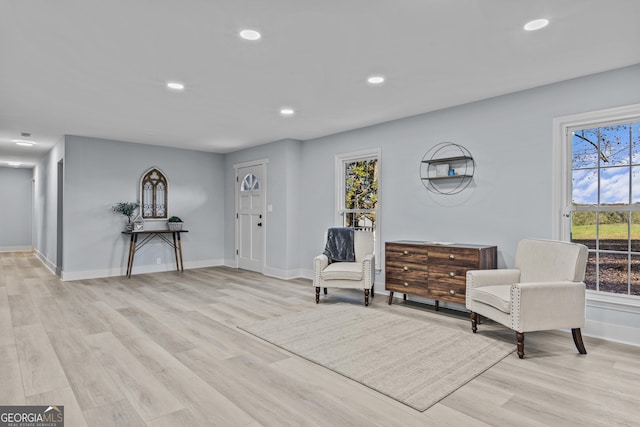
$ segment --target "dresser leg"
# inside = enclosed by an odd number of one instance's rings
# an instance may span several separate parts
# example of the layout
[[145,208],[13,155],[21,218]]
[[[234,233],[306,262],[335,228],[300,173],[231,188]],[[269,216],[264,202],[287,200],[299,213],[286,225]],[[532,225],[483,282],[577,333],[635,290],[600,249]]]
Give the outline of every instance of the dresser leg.
[[407,294],[403,294],[403,300],[406,301],[407,299]]
[[392,303],[393,295],[393,291],[390,291],[389,294],[388,300],[388,304],[391,305]]
[[439,311],[439,300],[435,300],[435,310],[438,311]]

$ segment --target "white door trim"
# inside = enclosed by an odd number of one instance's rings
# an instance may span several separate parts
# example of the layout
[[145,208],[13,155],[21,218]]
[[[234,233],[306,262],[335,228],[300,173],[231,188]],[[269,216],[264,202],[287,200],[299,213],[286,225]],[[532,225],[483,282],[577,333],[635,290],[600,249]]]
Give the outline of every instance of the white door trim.
[[233,182],[234,186],[234,196],[235,200],[234,209],[235,245],[235,268],[239,268],[239,254],[238,252],[240,243],[239,240],[239,220],[238,216],[239,210],[239,194],[238,189],[239,181],[238,170],[242,168],[253,166],[262,166],[263,174],[263,195],[262,200],[263,224],[262,255],[261,270],[264,270],[266,259],[267,234],[268,222],[266,217],[267,195],[268,188],[267,181],[267,165],[269,161],[268,159],[260,159],[256,160],[238,163],[233,165],[234,173],[234,178]]

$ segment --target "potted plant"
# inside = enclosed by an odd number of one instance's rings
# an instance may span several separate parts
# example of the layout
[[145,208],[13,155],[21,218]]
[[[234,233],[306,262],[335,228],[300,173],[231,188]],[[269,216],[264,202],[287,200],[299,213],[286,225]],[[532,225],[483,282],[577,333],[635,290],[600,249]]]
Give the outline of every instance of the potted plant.
[[169,230],[174,231],[180,231],[182,228],[183,222],[181,218],[177,216],[171,216],[168,220],[168,226]]
[[121,213],[122,215],[126,216],[128,220],[126,226],[126,230],[133,230],[132,218],[136,210],[139,206],[139,202],[120,202],[112,206],[112,210],[117,213]]

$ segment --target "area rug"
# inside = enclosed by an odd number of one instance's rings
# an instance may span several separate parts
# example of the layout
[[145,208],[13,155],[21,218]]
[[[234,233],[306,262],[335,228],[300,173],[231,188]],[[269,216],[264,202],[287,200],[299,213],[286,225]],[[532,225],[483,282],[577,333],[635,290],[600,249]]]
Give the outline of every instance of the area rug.
[[485,336],[452,328],[424,318],[409,317],[393,313],[388,309],[377,309],[349,304],[341,305],[321,305],[305,311],[260,321],[239,328],[286,350],[350,378],[411,407],[419,411],[424,411],[504,358],[514,350],[514,346]]

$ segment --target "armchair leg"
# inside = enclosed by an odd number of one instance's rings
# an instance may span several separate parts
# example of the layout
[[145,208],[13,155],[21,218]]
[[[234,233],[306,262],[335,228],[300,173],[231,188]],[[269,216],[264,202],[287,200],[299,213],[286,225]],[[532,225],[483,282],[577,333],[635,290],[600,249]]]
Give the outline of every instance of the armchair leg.
[[522,359],[524,358],[524,333],[518,332],[516,332],[517,346],[517,353],[519,358]]
[[375,295],[374,290],[374,286],[372,283],[371,290],[371,298],[373,299]]
[[364,292],[364,300],[365,306],[368,306],[369,304],[369,289],[365,289]]
[[316,292],[315,299],[317,305],[319,302],[320,291],[320,287],[316,287],[315,290],[315,294]]
[[324,289],[324,295],[327,295],[328,292],[326,286]]
[[576,347],[580,354],[587,354],[582,338],[581,332],[580,328],[574,328],[573,327],[572,332],[574,343]]
[[477,332],[477,328],[478,314],[474,312],[470,312],[470,316],[472,329],[472,332],[475,333]]

